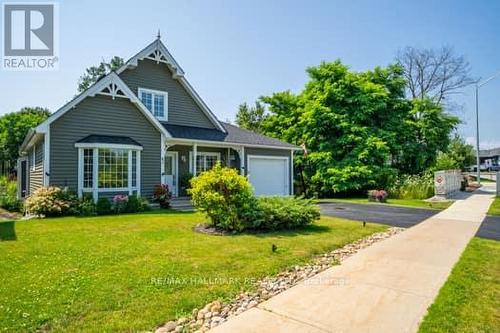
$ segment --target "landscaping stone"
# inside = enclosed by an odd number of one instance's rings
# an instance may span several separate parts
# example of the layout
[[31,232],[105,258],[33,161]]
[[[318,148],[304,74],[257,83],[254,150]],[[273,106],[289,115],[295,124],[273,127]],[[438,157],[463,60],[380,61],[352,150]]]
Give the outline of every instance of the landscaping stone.
[[213,328],[227,320],[229,318],[238,315],[275,295],[280,293],[305,279],[313,276],[327,269],[340,263],[360,250],[380,241],[402,232],[404,228],[393,227],[384,232],[374,234],[340,248],[316,257],[308,264],[301,266],[295,266],[281,272],[277,275],[272,277],[266,277],[257,282],[257,290],[251,293],[247,292],[240,293],[232,302],[225,304],[218,300],[212,302],[207,304],[200,310],[194,309],[190,318],[183,317],[175,321],[171,321],[156,330],[155,333],[180,332],[196,332],[201,333]]

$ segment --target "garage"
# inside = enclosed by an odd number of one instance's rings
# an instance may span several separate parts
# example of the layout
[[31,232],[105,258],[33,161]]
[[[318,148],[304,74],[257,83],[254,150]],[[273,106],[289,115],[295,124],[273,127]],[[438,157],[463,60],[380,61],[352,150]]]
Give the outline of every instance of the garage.
[[248,155],[248,177],[255,190],[255,195],[289,195],[290,191],[289,190],[290,179],[289,172],[289,157],[269,156]]

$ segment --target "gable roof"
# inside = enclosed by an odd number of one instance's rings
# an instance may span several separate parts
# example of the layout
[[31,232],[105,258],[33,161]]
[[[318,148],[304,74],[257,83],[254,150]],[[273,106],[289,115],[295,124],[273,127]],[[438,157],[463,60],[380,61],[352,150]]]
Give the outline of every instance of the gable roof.
[[127,69],[137,67],[139,60],[147,59],[166,64],[173,74],[172,77],[177,80],[183,87],[208,118],[220,131],[225,132],[225,128],[201,98],[185,77],[182,69],[159,38],[157,39],[144,48],[131,58],[121,67],[117,71],[118,75]]
[[296,146],[264,135],[240,128],[231,124],[222,122],[223,125],[226,130],[226,133],[213,129],[176,125],[162,123],[165,128],[169,131],[172,139],[179,139],[189,141],[195,140],[204,141],[212,141],[220,143],[235,144],[247,146],[262,146],[270,148],[285,149],[300,149]]
[[74,98],[69,102],[52,114],[47,119],[32,130],[28,134],[20,148],[21,152],[28,146],[32,136],[37,133],[47,133],[49,129],[50,124],[75,107],[87,97],[92,97],[99,94],[112,97],[113,99],[118,98],[124,98],[128,99],[137,106],[138,110],[149,120],[158,131],[167,137],[171,137],[170,134],[143,104],[139,99],[119,77],[114,71],[99,80],[86,90]]

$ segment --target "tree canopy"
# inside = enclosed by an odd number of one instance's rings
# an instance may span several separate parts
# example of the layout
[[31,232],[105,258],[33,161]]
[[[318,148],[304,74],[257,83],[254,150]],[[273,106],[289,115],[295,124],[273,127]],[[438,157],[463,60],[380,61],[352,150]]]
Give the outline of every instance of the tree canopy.
[[256,101],[254,106],[249,106],[245,103],[239,105],[239,109],[236,115],[236,122],[239,127],[250,130],[256,132],[262,132],[262,123],[266,117],[265,113],[265,109],[261,102]]
[[384,68],[378,67],[371,71],[355,72],[339,61],[321,63],[318,67],[308,67],[309,81],[301,92],[295,95],[287,91],[260,98],[268,107],[269,114],[263,122],[262,126],[264,133],[296,144],[305,144],[309,153],[307,157],[298,155],[296,162],[303,171],[311,189],[323,195],[339,192],[354,191],[386,186],[397,173],[419,173],[434,164],[437,152],[445,150],[449,142],[449,135],[459,122],[458,118],[446,113],[440,105],[428,98],[413,100],[405,98],[406,81],[403,68],[399,65],[391,65]]
[[103,60],[100,64],[96,66],[92,66],[86,69],[84,74],[80,78],[78,84],[78,92],[81,93],[87,89],[93,84],[98,81],[101,77],[107,74],[120,68],[124,63],[123,58],[117,56],[113,56],[109,62]]
[[0,160],[9,162],[11,166],[14,166],[19,154],[19,149],[25,138],[29,129],[35,127],[49,117],[50,113],[48,109],[40,107],[26,107],[16,112],[8,113],[0,117]]

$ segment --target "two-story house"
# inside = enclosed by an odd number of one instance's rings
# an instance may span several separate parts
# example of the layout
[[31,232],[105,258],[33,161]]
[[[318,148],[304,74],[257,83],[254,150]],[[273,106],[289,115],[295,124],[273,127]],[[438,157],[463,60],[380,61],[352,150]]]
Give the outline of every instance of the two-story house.
[[288,195],[293,193],[293,151],[298,148],[290,144],[236,127],[218,120],[187,80],[183,70],[158,38],[130,59],[120,69],[107,75],[55,112],[44,122],[29,132],[20,150],[21,156],[18,162],[19,197],[28,196],[41,186],[57,186],[74,190],[80,197],[85,193],[91,194],[96,201],[99,196],[110,196],[121,193],[151,196],[155,185],[162,183],[168,184],[175,196],[185,195],[182,180],[209,169],[218,161],[227,166],[239,169],[242,174],[248,177],[257,195]]

